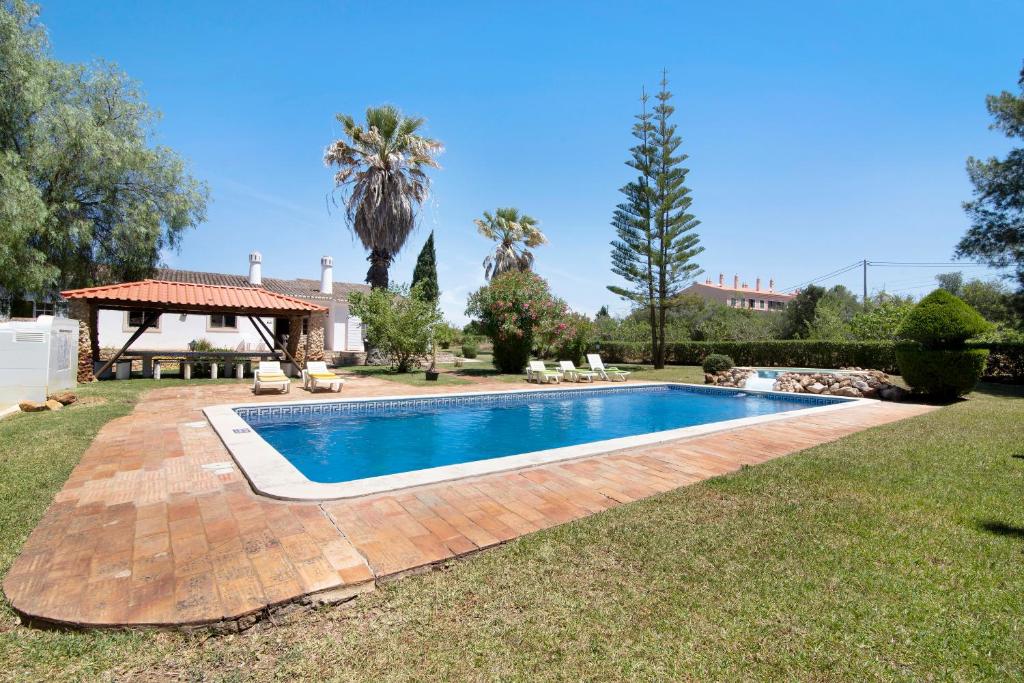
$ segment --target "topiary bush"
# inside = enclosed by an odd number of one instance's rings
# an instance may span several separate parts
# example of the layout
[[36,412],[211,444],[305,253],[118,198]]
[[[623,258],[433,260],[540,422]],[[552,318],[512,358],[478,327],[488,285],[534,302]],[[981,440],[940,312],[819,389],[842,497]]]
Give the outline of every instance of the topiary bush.
[[898,332],[898,339],[915,341],[927,348],[941,349],[962,347],[967,340],[988,331],[991,326],[977,311],[961,299],[943,289],[938,289],[922,299],[907,315],[900,326]]
[[734,368],[735,364],[732,358],[723,354],[710,354],[704,360],[702,366],[705,373],[713,374]]
[[910,311],[899,328],[899,336],[903,341],[896,347],[896,359],[903,379],[916,391],[940,400],[950,400],[970,392],[984,374],[989,354],[987,349],[966,347],[967,340],[988,330],[990,326],[972,307],[947,291],[940,289],[929,294]]
[[970,392],[981,378],[985,370],[989,353],[988,349],[929,349],[911,343],[898,346],[896,353],[903,380],[915,390],[928,396],[941,400],[951,400]]

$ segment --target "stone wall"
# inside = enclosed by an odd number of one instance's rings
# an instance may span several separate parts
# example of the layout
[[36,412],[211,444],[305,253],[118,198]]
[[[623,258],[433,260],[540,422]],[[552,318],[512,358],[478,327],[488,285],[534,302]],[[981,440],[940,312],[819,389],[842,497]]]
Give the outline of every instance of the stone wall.
[[89,321],[89,306],[82,300],[72,300],[69,304],[68,317],[79,321],[79,337],[77,382],[84,383],[95,381],[95,377],[93,373],[93,341],[90,334]]
[[728,370],[721,371],[717,373],[705,373],[705,383],[725,387],[743,387],[747,379],[757,373],[751,368],[734,367]]
[[[909,393],[904,389],[891,383],[889,376],[882,371],[851,368],[848,372],[836,373],[787,373],[778,377],[772,388],[775,391],[861,398],[873,398],[885,400],[901,400]],[[749,377],[757,375],[755,368],[736,367],[713,374],[705,373],[705,383],[718,386],[744,388]]]
[[807,393],[823,395],[831,395],[860,398],[877,398],[887,400],[900,400],[907,394],[905,390],[891,383],[889,376],[883,372],[875,370],[862,370],[858,368],[853,371],[841,373],[815,373],[811,374],[789,373],[780,376],[774,386],[774,390],[795,393]]

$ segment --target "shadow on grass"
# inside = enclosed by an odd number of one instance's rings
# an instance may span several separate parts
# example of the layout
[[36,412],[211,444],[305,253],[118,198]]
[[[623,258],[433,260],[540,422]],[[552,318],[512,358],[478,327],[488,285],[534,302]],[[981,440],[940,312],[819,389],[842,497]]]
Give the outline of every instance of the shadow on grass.
[[982,382],[975,387],[974,392],[986,395],[1003,398],[1024,398],[1024,385],[1020,385],[1004,383],[986,382]]
[[1008,537],[1020,540],[1024,540],[1024,527],[1009,524],[997,521],[989,520],[978,522],[977,527],[981,530],[996,535]]

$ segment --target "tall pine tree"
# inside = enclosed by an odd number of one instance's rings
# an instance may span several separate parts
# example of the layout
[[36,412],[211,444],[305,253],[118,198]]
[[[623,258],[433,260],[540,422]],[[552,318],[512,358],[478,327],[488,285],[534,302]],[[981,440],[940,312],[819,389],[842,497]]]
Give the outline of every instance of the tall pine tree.
[[674,108],[670,103],[672,95],[668,90],[667,76],[664,72],[653,113],[648,113],[646,92],[641,98],[642,110],[632,131],[638,142],[631,150],[631,159],[626,163],[640,173],[637,178],[621,189],[627,200],[616,208],[612,222],[618,237],[612,244],[613,271],[629,283],[629,287],[608,286],[611,291],[647,310],[651,333],[651,357],[656,368],[664,367],[666,342],[665,335],[668,312],[676,306],[683,288],[702,271],[693,259],[704,250],[699,245],[699,235],[693,230],[700,224],[689,211],[692,199],[684,181],[689,170],[682,166],[688,155],[678,153],[681,141],[671,120]]
[[436,257],[433,232],[431,232],[417,259],[413,274],[412,286],[421,285],[420,295],[425,301],[437,302],[439,298],[439,290],[436,266]]

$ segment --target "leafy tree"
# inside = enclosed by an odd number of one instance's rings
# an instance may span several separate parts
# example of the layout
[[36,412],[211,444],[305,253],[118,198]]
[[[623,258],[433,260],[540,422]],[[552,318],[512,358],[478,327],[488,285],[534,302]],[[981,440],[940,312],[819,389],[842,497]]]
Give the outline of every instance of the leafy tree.
[[651,328],[652,357],[655,368],[664,367],[668,312],[677,305],[679,295],[686,284],[701,272],[693,259],[703,251],[695,228],[700,224],[689,211],[692,200],[685,182],[689,170],[682,166],[688,156],[678,153],[681,142],[676,125],[670,121],[675,108],[670,104],[672,95],[668,90],[667,76],[664,72],[653,114],[647,114],[645,93],[641,98],[642,108],[632,132],[638,142],[631,150],[631,158],[626,164],[638,171],[639,177],[621,189],[627,200],[617,207],[612,220],[618,239],[612,242],[613,271],[629,282],[629,287],[609,286],[609,290],[647,310]]
[[351,115],[337,114],[347,139],[336,140],[327,148],[324,159],[326,165],[337,167],[334,184],[342,192],[348,224],[369,252],[370,267],[365,280],[373,288],[387,288],[389,284],[389,267],[406,242],[415,225],[417,208],[427,199],[429,192],[428,168],[439,168],[436,158],[443,150],[441,143],[418,133],[426,120],[420,117],[405,117],[395,106],[384,106],[367,108],[365,125],[356,123]]
[[37,8],[21,0],[0,2],[0,254],[0,286],[10,292],[50,293],[55,289],[92,285],[102,281],[137,279],[150,275],[163,250],[177,247],[185,231],[204,221],[208,194],[206,186],[186,174],[185,164],[172,150],[150,144],[158,115],[144,103],[138,85],[113,66],[101,62],[87,66],[62,63],[51,56],[45,30],[38,20]]
[[[971,221],[971,226],[957,246],[957,256],[976,258],[996,267],[1014,266],[1019,287],[1017,303],[1024,310],[1024,147],[1015,147],[1002,159],[994,157],[984,160],[970,157],[967,162],[967,173],[974,187],[974,198],[963,205]],[[1007,91],[986,97],[987,110],[994,120],[991,127],[1002,132],[1009,138],[1024,138],[1024,67],[1018,81],[1021,93],[1016,95]]]
[[960,296],[962,292],[964,283],[964,277],[962,272],[938,273],[935,278],[938,283],[940,288],[956,296]]
[[436,254],[434,244],[434,235],[432,230],[417,259],[413,274],[412,284],[414,288],[419,284],[421,295],[428,301],[437,302],[440,295],[438,283],[436,264]]
[[807,338],[834,341],[840,341],[847,340],[850,336],[849,324],[844,318],[843,302],[838,298],[826,293],[818,302],[815,308],[815,315],[808,328]]
[[485,211],[482,218],[473,220],[479,233],[486,238],[498,242],[495,251],[486,257],[483,263],[486,278],[490,280],[504,273],[516,271],[523,272],[531,270],[534,260],[533,254],[529,249],[545,244],[547,239],[537,226],[539,222],[525,214],[521,214],[515,207],[497,208],[494,214]]
[[861,341],[895,341],[898,337],[898,331],[905,318],[913,307],[913,303],[898,299],[889,298],[872,303],[870,307],[857,313],[850,322],[850,332],[854,340]]
[[611,316],[607,305],[602,305],[596,314],[594,319],[610,318]]
[[1019,320],[1014,310],[1013,296],[1000,281],[986,281],[978,279],[965,280],[961,272],[937,274],[936,278],[941,288],[962,299],[980,313],[989,321],[1012,326],[1019,324]]
[[442,317],[434,302],[428,301],[418,287],[394,287],[390,288],[372,288],[369,293],[361,292],[352,293],[349,298],[351,314],[360,317],[367,328],[367,337],[371,346],[382,354],[397,372],[404,373],[418,367],[425,357],[437,326],[442,323]]
[[826,291],[822,286],[811,285],[798,292],[794,299],[789,302],[784,310],[785,318],[784,334],[788,338],[807,338],[811,326],[813,322],[818,301],[825,295]]

